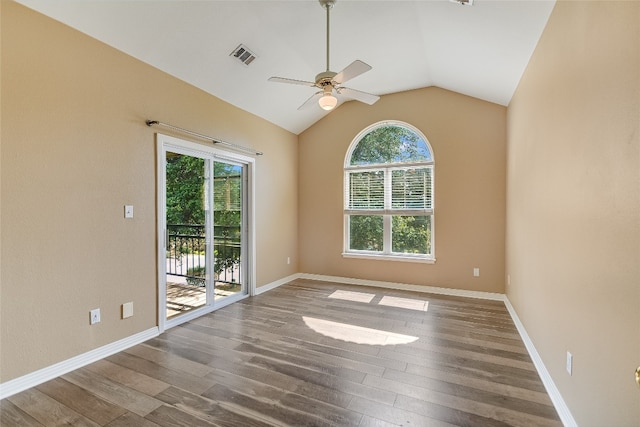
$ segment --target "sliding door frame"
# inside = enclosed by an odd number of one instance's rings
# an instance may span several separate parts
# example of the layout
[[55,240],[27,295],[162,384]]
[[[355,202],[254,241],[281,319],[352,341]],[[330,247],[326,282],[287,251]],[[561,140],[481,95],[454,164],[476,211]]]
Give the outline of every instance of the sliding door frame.
[[[157,269],[158,274],[157,283],[158,296],[157,321],[160,332],[213,311],[244,298],[255,295],[256,260],[255,229],[255,158],[203,144],[179,138],[157,133],[156,137],[157,155],[156,163],[157,177]],[[207,296],[207,304],[200,308],[194,309],[181,315],[168,319],[166,315],[166,238],[166,172],[165,167],[166,153],[173,150],[180,151],[186,151],[205,158],[210,161],[212,167],[214,161],[228,162],[240,165],[246,170],[246,189],[243,193],[243,214],[245,226],[242,230],[242,247],[241,252],[246,271],[245,277],[247,293],[242,297],[229,299],[224,298],[216,304],[215,298]],[[209,178],[213,186],[213,169]],[[211,199],[209,208],[213,209],[213,204]],[[211,248],[213,248],[213,236],[211,236]]]

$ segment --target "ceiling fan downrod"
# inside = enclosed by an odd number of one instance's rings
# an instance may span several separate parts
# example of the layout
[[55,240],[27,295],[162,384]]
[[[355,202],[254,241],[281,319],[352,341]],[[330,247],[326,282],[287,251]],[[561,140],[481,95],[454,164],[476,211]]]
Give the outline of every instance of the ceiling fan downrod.
[[326,71],[329,72],[330,70],[330,11],[335,4],[336,0],[319,0],[322,7],[326,9],[326,67]]
[[316,82],[323,88],[327,86],[333,86],[332,83],[333,78],[338,74],[330,70],[330,11],[335,4],[336,0],[319,0],[319,2],[326,11],[326,71],[319,73],[316,77]]

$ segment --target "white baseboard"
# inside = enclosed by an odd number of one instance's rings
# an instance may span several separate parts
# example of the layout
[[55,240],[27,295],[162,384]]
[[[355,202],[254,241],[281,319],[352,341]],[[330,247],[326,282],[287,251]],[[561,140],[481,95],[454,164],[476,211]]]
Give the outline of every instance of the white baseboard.
[[297,273],[286,277],[267,284],[256,288],[255,295],[259,295],[263,293],[276,288],[300,277],[300,273]]
[[0,384],[0,400],[65,374],[79,368],[146,341],[159,335],[158,327],[154,327],[149,329],[74,357],[9,381]]
[[504,301],[504,294],[446,288],[389,282],[350,278],[312,274],[300,273],[297,278],[313,280],[336,282],[354,285],[370,286],[383,288],[403,290],[418,292],[439,294],[443,295],[458,296],[482,299]]
[[545,387],[564,426],[567,427],[579,427],[569,409],[552,379],[533,343],[527,333],[515,310],[511,304],[508,298],[505,297],[504,301],[507,309],[510,314],[530,356]]

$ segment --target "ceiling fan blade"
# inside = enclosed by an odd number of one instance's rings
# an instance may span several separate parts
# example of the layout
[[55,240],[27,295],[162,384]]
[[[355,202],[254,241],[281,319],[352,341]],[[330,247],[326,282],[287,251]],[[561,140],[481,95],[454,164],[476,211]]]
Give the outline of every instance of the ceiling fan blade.
[[298,106],[298,110],[300,110],[304,109],[317,102],[322,95],[324,91],[318,91],[304,102],[299,108]]
[[305,81],[292,79],[279,77],[270,77],[267,81],[274,82],[292,84],[302,85],[306,86],[310,86],[312,87],[317,85],[313,82]]
[[372,69],[372,67],[365,63],[359,60],[356,60],[336,75],[333,80],[338,84],[341,84],[368,71]]
[[352,99],[371,105],[380,99],[379,96],[360,91],[344,87],[340,87],[335,90],[340,94]]

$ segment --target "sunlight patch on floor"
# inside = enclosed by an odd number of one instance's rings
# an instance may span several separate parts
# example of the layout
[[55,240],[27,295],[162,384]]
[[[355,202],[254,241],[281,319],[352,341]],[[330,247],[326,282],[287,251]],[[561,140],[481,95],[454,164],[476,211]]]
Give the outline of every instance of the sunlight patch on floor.
[[429,302],[424,300],[413,299],[396,297],[390,296],[385,296],[380,300],[379,305],[389,306],[413,310],[422,311],[426,312],[428,310],[428,306]]
[[[378,303],[380,305],[426,312],[428,308],[429,301],[410,298],[405,298],[390,296],[383,296]],[[370,303],[376,295],[371,293],[367,293],[341,290],[336,290],[328,296],[328,298],[339,299],[349,301],[365,303]]]
[[341,290],[337,290],[328,296],[328,298],[340,299],[343,300],[358,302],[369,303],[375,296],[375,294],[347,291]]
[[316,318],[308,317],[303,317],[303,320],[307,326],[316,332],[322,335],[339,340],[360,344],[377,345],[387,345],[408,344],[417,341],[418,337],[406,335],[375,329],[368,328]]

